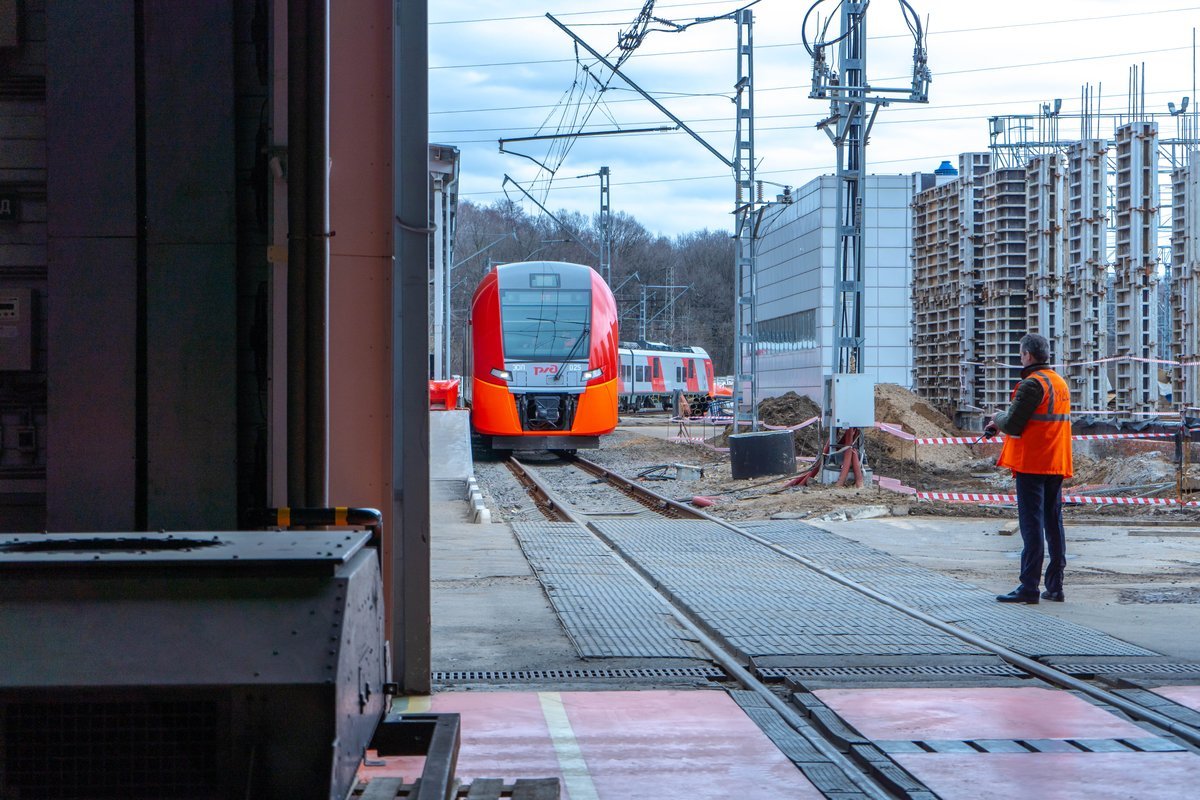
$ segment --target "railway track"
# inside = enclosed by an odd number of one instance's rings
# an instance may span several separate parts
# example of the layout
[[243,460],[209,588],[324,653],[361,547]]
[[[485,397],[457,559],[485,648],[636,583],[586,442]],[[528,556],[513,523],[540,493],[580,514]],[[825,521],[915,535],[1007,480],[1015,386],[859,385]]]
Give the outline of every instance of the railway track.
[[[766,554],[783,557],[820,575],[823,580],[836,584],[974,648],[996,656],[1017,673],[1091,700],[1093,704],[1118,713],[1193,752],[1200,752],[1200,713],[1183,714],[1156,700],[1140,697],[1137,692],[1121,691],[1042,662],[1012,646],[951,623],[841,573],[789,547],[782,546],[745,527],[741,527],[664,496],[635,481],[582,457],[566,457],[558,464],[534,468],[512,459],[509,466],[549,520],[576,524],[602,540],[647,589],[662,598],[676,620],[732,679],[755,695],[845,776],[855,790],[869,797],[921,796],[920,784],[867,742],[857,738],[817,709],[794,705],[796,684],[788,684],[783,698],[779,697],[780,682],[764,680],[764,673],[728,644],[721,627],[665,589],[654,571],[607,536],[601,521],[624,516],[656,516],[668,521],[693,520],[716,525],[745,539]],[[582,485],[584,501],[579,500]]]

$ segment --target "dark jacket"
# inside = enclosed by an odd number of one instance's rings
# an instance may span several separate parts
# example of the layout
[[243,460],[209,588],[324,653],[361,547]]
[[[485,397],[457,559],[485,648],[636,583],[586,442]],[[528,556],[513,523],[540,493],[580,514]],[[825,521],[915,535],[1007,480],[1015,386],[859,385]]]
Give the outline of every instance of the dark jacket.
[[1019,436],[1023,431],[1043,399],[1044,393],[1040,382],[1030,376],[1036,371],[1049,368],[1048,363],[1034,363],[1022,369],[1021,376],[1023,380],[1018,384],[1009,409],[996,415],[994,422],[998,429],[1006,435]]

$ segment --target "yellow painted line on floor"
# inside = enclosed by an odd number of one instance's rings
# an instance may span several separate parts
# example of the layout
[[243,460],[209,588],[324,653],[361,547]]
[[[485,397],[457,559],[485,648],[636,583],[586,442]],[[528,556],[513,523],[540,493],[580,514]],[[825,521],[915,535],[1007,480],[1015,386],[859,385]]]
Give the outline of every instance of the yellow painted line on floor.
[[538,692],[539,700],[544,715],[570,800],[598,800],[598,795],[567,715],[560,694],[556,692]]
[[428,713],[431,709],[431,696],[404,696],[394,698],[392,702],[391,713]]

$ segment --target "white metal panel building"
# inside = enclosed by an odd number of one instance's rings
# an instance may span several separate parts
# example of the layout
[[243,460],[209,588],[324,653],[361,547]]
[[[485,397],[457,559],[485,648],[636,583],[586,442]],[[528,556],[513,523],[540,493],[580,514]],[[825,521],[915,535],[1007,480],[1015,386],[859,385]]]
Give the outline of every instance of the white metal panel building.
[[[836,213],[836,176],[821,176],[794,192],[791,204],[770,204],[764,212],[757,255],[757,308],[758,330],[757,386],[759,399],[796,391],[822,403],[824,375],[832,370],[837,230]],[[910,386],[912,373],[911,324],[911,203],[915,190],[934,185],[933,174],[867,176],[864,218],[864,335],[864,371],[878,382]]]

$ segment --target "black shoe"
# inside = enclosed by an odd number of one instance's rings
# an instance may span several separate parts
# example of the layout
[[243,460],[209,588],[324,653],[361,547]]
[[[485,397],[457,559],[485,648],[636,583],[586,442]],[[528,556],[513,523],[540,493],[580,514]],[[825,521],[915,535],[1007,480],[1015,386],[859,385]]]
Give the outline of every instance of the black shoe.
[[1022,591],[1020,587],[1007,594],[997,596],[996,601],[1003,603],[1014,603],[1039,604],[1039,597],[1036,591],[1031,593]]
[[1046,590],[1041,593],[1041,598],[1047,600],[1058,602],[1062,602],[1066,599],[1063,591],[1054,591]]

